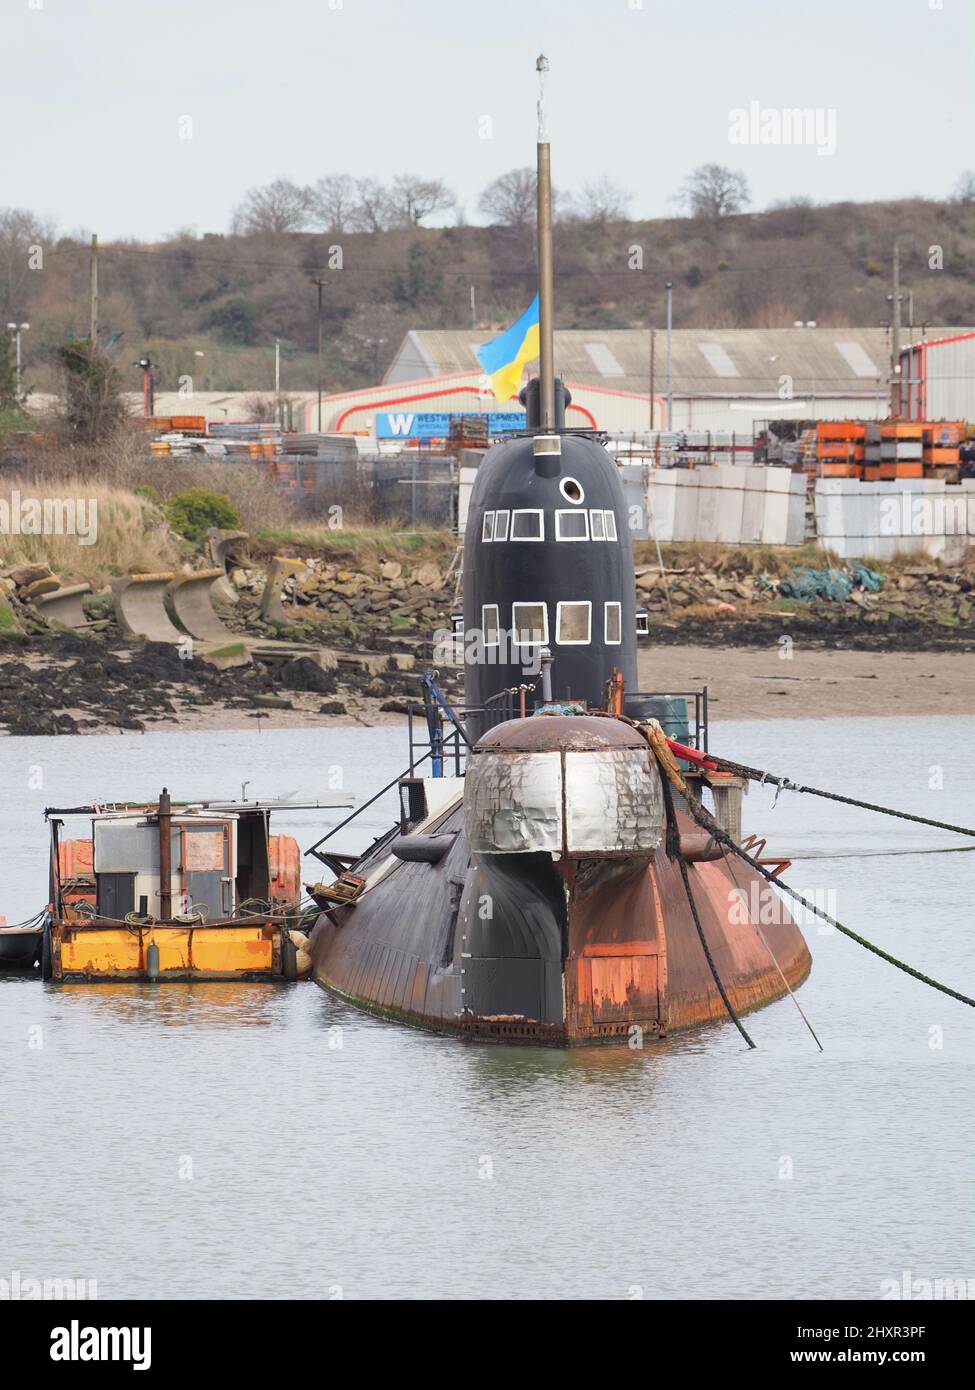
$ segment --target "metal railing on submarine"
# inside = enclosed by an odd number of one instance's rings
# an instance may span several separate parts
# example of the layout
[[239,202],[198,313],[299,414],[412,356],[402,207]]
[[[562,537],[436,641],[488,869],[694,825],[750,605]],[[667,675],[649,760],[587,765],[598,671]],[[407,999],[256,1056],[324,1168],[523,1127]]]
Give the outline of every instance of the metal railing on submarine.
[[[480,735],[508,720],[531,716],[542,702],[537,684],[523,684],[502,690],[477,707],[454,709],[436,684],[436,672],[425,672],[423,679],[424,702],[407,701],[409,765],[305,851],[333,869],[356,862],[357,856],[339,855],[332,851],[321,852],[321,846],[391,791],[399,790],[399,816],[397,828],[404,834],[410,818],[403,801],[403,789],[429,761],[431,776],[463,776],[472,744],[463,724],[477,718]],[[631,692],[632,707],[646,712],[643,717],[657,717],[666,732],[697,752],[708,753],[708,686],[695,691]],[[418,716],[424,715],[428,737],[424,742],[417,732]],[[687,702],[693,702],[693,716],[688,707]]]

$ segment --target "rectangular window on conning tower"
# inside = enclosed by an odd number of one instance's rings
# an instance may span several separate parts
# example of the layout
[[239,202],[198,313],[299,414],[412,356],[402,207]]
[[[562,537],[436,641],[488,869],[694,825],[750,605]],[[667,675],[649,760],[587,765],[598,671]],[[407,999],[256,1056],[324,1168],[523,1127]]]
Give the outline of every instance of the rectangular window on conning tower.
[[514,510],[511,515],[511,523],[510,540],[515,541],[543,541],[544,534],[543,511],[534,509]]
[[580,645],[589,643],[591,639],[591,601],[583,602],[559,602],[557,606],[557,625],[556,642],[562,645]]
[[621,644],[622,638],[621,631],[622,627],[621,618],[621,603],[617,601],[605,602],[604,609],[604,640],[607,645]]
[[587,541],[589,537],[588,512],[584,509],[580,510],[561,509],[556,511],[556,541]]
[[508,537],[510,512],[507,510],[498,510],[495,516],[495,529],[494,538],[495,542],[502,542],[507,541]]
[[491,542],[494,538],[494,531],[495,515],[494,511],[486,511],[483,516],[482,529],[482,542]]
[[608,541],[616,542],[618,539],[617,527],[615,513],[610,510],[605,511],[606,537]]
[[525,603],[512,604],[512,624],[514,645],[523,647],[543,645],[548,641],[547,609],[544,603]]
[[592,510],[590,513],[591,537],[593,541],[604,541],[606,538],[605,516],[603,511],[599,510]]
[[499,637],[500,625],[498,605],[483,605],[482,610],[482,620],[483,642],[485,647],[499,646]]

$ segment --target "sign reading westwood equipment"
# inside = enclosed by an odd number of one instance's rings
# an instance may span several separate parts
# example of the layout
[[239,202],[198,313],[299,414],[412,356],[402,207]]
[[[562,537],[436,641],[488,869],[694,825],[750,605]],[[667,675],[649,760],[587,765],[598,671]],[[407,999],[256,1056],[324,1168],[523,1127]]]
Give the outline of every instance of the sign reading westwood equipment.
[[375,416],[375,433],[377,438],[411,438],[415,439],[448,438],[450,431],[451,418],[474,418],[486,420],[488,433],[492,436],[526,429],[526,417],[524,412],[465,412],[449,413],[404,411],[400,412],[377,412]]

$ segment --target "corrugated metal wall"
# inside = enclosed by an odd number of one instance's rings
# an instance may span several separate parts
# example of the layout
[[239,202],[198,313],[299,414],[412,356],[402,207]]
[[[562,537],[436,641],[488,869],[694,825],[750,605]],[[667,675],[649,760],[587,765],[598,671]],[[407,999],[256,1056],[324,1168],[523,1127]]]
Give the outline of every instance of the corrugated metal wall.
[[975,336],[928,346],[926,350],[926,379],[925,384],[926,418],[933,420],[975,420]]
[[899,412],[906,419],[975,421],[975,333],[915,345],[901,352],[898,392]]

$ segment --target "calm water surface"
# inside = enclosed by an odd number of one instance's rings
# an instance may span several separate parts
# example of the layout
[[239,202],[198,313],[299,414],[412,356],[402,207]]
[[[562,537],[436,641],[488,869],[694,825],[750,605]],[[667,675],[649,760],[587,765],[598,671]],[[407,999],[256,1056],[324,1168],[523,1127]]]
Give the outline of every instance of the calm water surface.
[[[720,1024],[635,1051],[501,1048],[442,1039],[358,1014],[311,985],[44,986],[35,979],[0,977],[0,1121],[4,1172],[0,1229],[0,1276],[95,1279],[100,1297],[430,1297],[841,1297],[878,1297],[882,1279],[975,1277],[971,1205],[975,1012],[922,986],[841,937],[810,927],[814,972],[798,996],[826,1048],[819,1054],[789,999],[753,1015],[748,1024],[759,1050],[748,1053],[732,1025]],[[46,898],[44,805],[154,795],[165,782],[176,796],[237,795],[246,776],[249,796],[317,796],[339,777],[362,800],[406,763],[400,729],[297,732],[0,739],[2,901],[9,922],[30,915]],[[852,850],[923,849],[958,843],[954,837],[817,801],[761,790],[745,800],[745,824],[797,859],[789,878],[798,888],[833,897],[837,916],[919,967],[969,993],[975,985],[975,854],[821,858]],[[730,756],[810,782],[959,823],[975,822],[975,718],[939,730],[923,719],[716,723],[711,745]],[[388,799],[335,839],[335,848],[355,850],[392,821],[396,802]],[[277,818],[306,847],[345,811]]]

